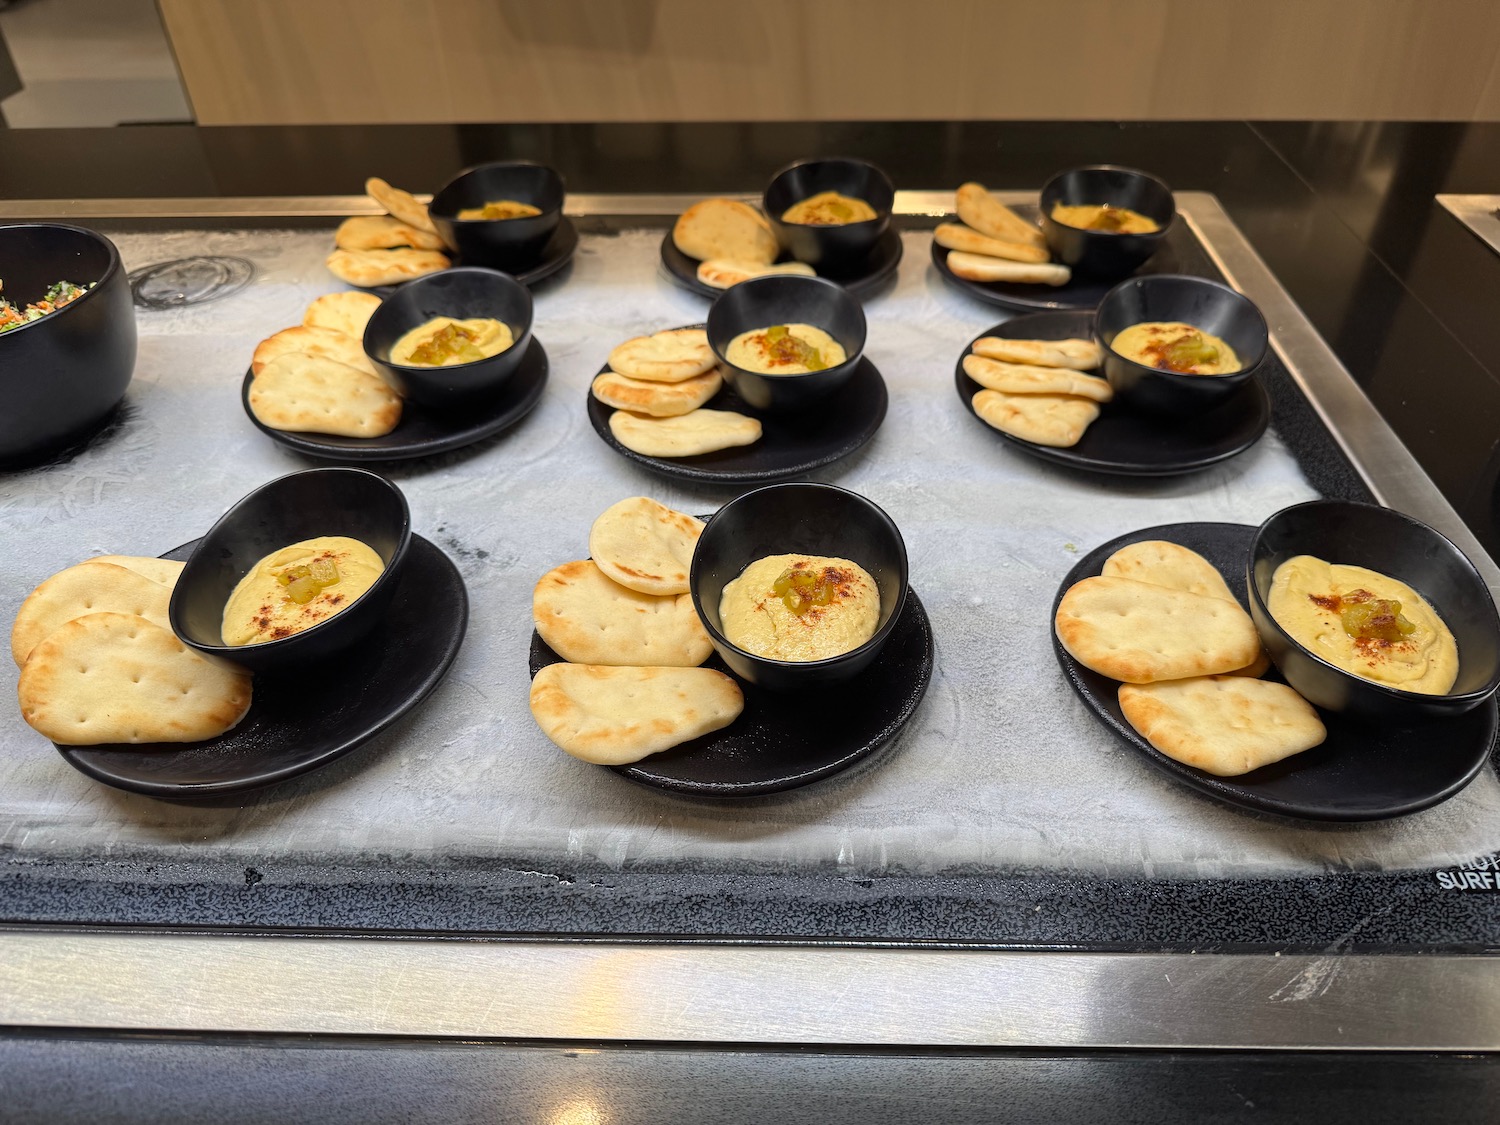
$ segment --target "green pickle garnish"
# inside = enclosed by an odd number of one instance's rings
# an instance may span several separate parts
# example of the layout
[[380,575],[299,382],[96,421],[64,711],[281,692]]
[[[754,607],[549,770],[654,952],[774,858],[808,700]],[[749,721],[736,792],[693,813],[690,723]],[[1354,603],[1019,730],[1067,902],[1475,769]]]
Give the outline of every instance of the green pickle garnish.
[[1220,357],[1219,349],[1208,343],[1200,333],[1194,332],[1183,335],[1160,349],[1163,359],[1170,369],[1178,371],[1191,371],[1194,367],[1215,365]]
[[275,575],[277,581],[286,588],[287,596],[296,604],[307,604],[323,589],[339,583],[340,577],[336,564],[331,559],[319,557],[308,564],[296,564],[286,568]]
[[1363,599],[1352,600],[1348,598],[1341,599],[1339,613],[1344,630],[1351,637],[1357,640],[1397,642],[1415,633],[1416,625],[1401,614],[1401,602],[1394,600],[1370,598],[1367,594]]
[[792,335],[787,325],[776,325],[767,329],[763,336],[769,362],[775,365],[786,365],[801,364],[808,372],[825,370],[828,366],[819,349]]
[[773,582],[773,592],[779,596],[790,611],[800,616],[815,606],[826,606],[832,602],[837,583],[836,575],[826,570],[816,571],[788,568]]
[[410,359],[411,363],[423,365],[440,365],[446,360],[455,358],[465,362],[472,362],[486,357],[474,342],[477,337],[467,329],[457,324],[450,324],[442,327],[413,351]]

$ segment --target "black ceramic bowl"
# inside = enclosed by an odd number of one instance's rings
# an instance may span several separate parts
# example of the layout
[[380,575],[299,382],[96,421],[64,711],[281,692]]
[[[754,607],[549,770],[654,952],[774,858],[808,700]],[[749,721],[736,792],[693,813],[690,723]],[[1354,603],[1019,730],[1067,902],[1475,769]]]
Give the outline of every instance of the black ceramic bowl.
[[[364,351],[377,368],[385,372],[402,392],[416,402],[435,410],[459,408],[494,397],[517,370],[530,344],[534,303],[529,290],[507,274],[479,267],[458,267],[404,283],[374,311],[364,334]],[[456,319],[493,318],[511,327],[514,345],[497,355],[469,363],[445,367],[414,366],[391,362],[391,349],[405,333],[441,315]]]
[[[1094,336],[1104,350],[1104,373],[1122,404],[1157,413],[1185,415],[1203,412],[1222,402],[1255,374],[1265,356],[1269,342],[1267,326],[1258,308],[1247,298],[1223,284],[1200,277],[1167,274],[1129,278],[1107,292],[1095,312]],[[1154,368],[1123,357],[1111,348],[1112,341],[1123,329],[1142,322],[1184,322],[1223,339],[1235,352],[1242,365],[1238,372],[1220,375],[1192,375]]]
[[[384,478],[362,469],[321,468],[296,473],[268,482],[233,505],[197,544],[175,586],[169,606],[170,625],[182,641],[203,654],[225,658],[256,672],[268,672],[325,658],[359,641],[381,620],[396,589],[411,537],[409,509],[402,491]],[[265,556],[292,544],[321,536],[348,536],[361,540],[380,556],[386,568],[369,589],[344,610],[299,633],[257,645],[229,646],[221,642],[224,607],[238,582]]]
[[106,237],[85,229],[55,224],[0,225],[0,276],[4,283],[3,296],[19,308],[42,299],[49,288],[61,280],[94,287],[77,299],[39,319],[0,334],[0,467],[17,467],[33,463],[90,434],[120,401],[131,379],[136,358],[137,332],[130,288],[116,248]]
[[[793,412],[807,409],[840,388],[853,375],[861,359],[868,327],[861,303],[838,284],[820,278],[792,275],[774,275],[746,280],[725,291],[714,302],[707,315],[706,328],[709,344],[719,361],[721,372],[745,402],[754,408],[774,412]],[[731,342],[743,333],[789,323],[803,323],[822,329],[845,349],[845,362],[812,373],[769,376],[734,366],[724,357]]]
[[[1073,169],[1054,176],[1042,189],[1039,200],[1042,229],[1052,256],[1078,274],[1107,279],[1123,278],[1133,272],[1158,250],[1176,215],[1172,192],[1164,182],[1143,172],[1119,166],[1100,165]],[[1084,229],[1057,222],[1050,216],[1056,204],[1126,207],[1155,221],[1160,230],[1149,233],[1126,233]]]
[[[1260,526],[1253,541],[1248,564],[1249,609],[1269,655],[1293,688],[1318,707],[1375,722],[1409,723],[1418,719],[1449,718],[1474,708],[1489,698],[1500,684],[1500,621],[1486,584],[1470,561],[1453,543],[1432,528],[1399,512],[1369,504],[1327,500],[1301,504],[1278,512]],[[1387,687],[1348,672],[1322,659],[1291,637],[1269,614],[1268,599],[1274,572],[1288,558],[1305,553],[1333,563],[1365,567],[1404,582],[1428,601],[1456,638],[1459,663],[1458,677],[1449,694],[1434,696]]]
[[[855,677],[870,664],[890,636],[905,599],[908,582],[907,554],[899,530],[883,509],[856,493],[816,482],[773,485],[752,491],[725,505],[709,520],[694,551],[690,574],[690,585],[694,606],[720,656],[735,674],[757,686],[776,691],[811,691]],[[846,558],[858,564],[874,578],[880,591],[880,614],[876,632],[868,642],[842,655],[818,661],[784,661],[751,654],[728,641],[721,630],[719,609],[723,588],[752,563],[769,555],[796,553]]]
[[[428,212],[443,238],[458,251],[464,263],[517,273],[534,265],[561,218],[566,191],[561,176],[549,167],[525,162],[489,163],[464,171],[447,183],[432,197]],[[504,200],[523,202],[541,209],[537,216],[502,220],[458,219],[458,211]]]
[[[783,249],[793,257],[816,268],[838,270],[852,267],[865,260],[888,228],[896,192],[888,175],[870,163],[850,158],[829,158],[796,162],[777,173],[763,194],[763,208]],[[876,212],[876,219],[837,225],[784,223],[780,217],[790,206],[827,190],[866,201]]]

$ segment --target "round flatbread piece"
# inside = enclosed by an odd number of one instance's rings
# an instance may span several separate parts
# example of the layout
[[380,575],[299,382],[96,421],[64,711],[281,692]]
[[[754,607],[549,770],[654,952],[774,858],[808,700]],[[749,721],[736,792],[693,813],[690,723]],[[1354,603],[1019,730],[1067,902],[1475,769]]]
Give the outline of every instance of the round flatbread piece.
[[365,190],[372,200],[401,222],[422,231],[436,235],[436,228],[429,214],[427,206],[421,203],[410,193],[394,187],[379,177],[371,177],[366,180]]
[[644,381],[676,383],[700,376],[716,368],[716,359],[703,329],[683,328],[663,331],[625,341],[614,348],[609,355],[609,366],[613,371],[631,378]]
[[723,386],[723,378],[716,370],[673,384],[632,379],[611,370],[597,376],[591,386],[595,398],[617,409],[658,417],[670,417],[689,413],[709,401]]
[[326,258],[326,266],[337,277],[350,284],[362,287],[392,285],[446,269],[452,264],[446,255],[436,251],[412,249],[358,250],[337,249]]
[[1094,400],[1070,395],[1040,394],[1013,394],[985,389],[973,395],[972,404],[977,415],[990,426],[1025,441],[1050,447],[1070,447],[1077,444],[1087,428],[1099,416],[1099,406]]
[[68,622],[88,614],[108,611],[141,617],[165,628],[171,628],[167,617],[172,588],[122,565],[95,559],[64,569],[38,585],[23,602],[17,613],[11,635],[12,656],[18,666],[24,664],[44,639]]
[[720,259],[751,263],[770,264],[779,254],[779,244],[770,223],[754,208],[742,202],[720,198],[712,198],[693,204],[678,218],[673,230],[673,242],[682,253],[701,260]]
[[364,332],[370,318],[383,301],[374,294],[345,290],[320,296],[310,303],[304,314],[303,325],[342,333],[361,343],[361,354]]
[[354,216],[343,221],[335,232],[335,245],[340,249],[357,250],[388,249],[403,247],[427,250],[445,250],[446,245],[436,233],[405,223],[391,215],[381,216]]
[[248,395],[249,407],[257,419],[271,428],[291,432],[311,432],[353,437],[379,437],[392,431],[401,420],[402,400],[384,381],[374,375],[321,356],[291,352],[274,358],[252,381]]
[[262,341],[253,352],[251,370],[258,379],[268,363],[280,356],[297,353],[322,357],[359,370],[378,378],[378,373],[364,351],[362,341],[346,333],[328,328],[302,325],[282,330]]
[[533,591],[534,625],[544,641],[565,660],[576,663],[618,666],[694,667],[706,661],[713,649],[688,594],[661,597],[640,593],[615,583],[591,560],[566,563],[543,575]]
[[690,565],[694,549],[705,525],[702,521],[645,497],[632,497],[612,505],[597,518],[591,528],[589,542],[590,555],[601,571],[612,580],[630,589],[653,595],[687,594]]
[[963,371],[981,387],[1009,394],[1061,394],[1087,398],[1097,402],[1107,402],[1113,399],[1113,390],[1107,380],[1065,368],[1053,368],[1001,362],[971,353],[963,358]]
[[701,408],[686,414],[673,417],[655,418],[618,410],[611,414],[609,424],[612,435],[625,447],[644,456],[670,458],[694,456],[734,447],[749,445],[760,439],[763,427],[757,419],[735,412]]

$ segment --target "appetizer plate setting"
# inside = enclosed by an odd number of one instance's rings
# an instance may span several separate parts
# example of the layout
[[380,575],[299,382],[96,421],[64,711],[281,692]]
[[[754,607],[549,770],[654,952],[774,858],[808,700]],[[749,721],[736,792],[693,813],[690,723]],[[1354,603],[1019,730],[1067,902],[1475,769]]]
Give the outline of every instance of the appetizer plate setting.
[[1094,339],[1095,328],[1093,312],[1072,311],[1034,313],[1018,316],[988,328],[967,345],[955,368],[955,390],[969,412],[1002,440],[1030,456],[1084,471],[1127,476],[1171,476],[1198,471],[1231,459],[1254,445],[1265,434],[1271,419],[1271,400],[1257,378],[1249,378],[1219,404],[1186,419],[1131,407],[1117,398],[1100,406],[1099,414],[1074,446],[1050,446],[1023,439],[988,426],[974,409],[974,396],[983,388],[964,371],[964,360],[978,340],[987,337],[1015,340],[1043,340]]
[[[899,230],[891,226],[879,239],[866,258],[851,266],[828,264],[815,268],[816,275],[838,283],[856,296],[863,298],[878,293],[897,271],[903,255],[903,247]],[[697,273],[701,260],[689,256],[675,246],[670,229],[664,236],[661,247],[661,265],[670,279],[682,288],[713,300],[725,291],[699,280]],[[797,260],[784,252],[775,260],[778,265]]]
[[[1448,800],[1469,784],[1492,754],[1500,721],[1493,692],[1464,712],[1442,719],[1424,718],[1414,710],[1374,723],[1341,711],[1316,708],[1327,734],[1322,744],[1237,776],[1218,776],[1169,757],[1151,745],[1126,719],[1118,698],[1119,682],[1084,666],[1066,650],[1053,629],[1054,649],[1063,673],[1092,716],[1146,762],[1197,791],[1240,809],[1301,820],[1330,821],[1371,821],[1416,813]],[[1128,533],[1106,543],[1082,557],[1061,582],[1051,610],[1054,621],[1064,594],[1079,581],[1100,574],[1108,557],[1133,544],[1165,539],[1197,553],[1213,566],[1247,612],[1251,606],[1246,580],[1259,529],[1247,525],[1197,522],[1163,525]],[[1274,667],[1263,679],[1285,683]]]
[[[773,485],[746,494],[700,522],[640,497],[621,501],[602,514],[590,533],[592,561],[563,564],[538,582],[529,660],[532,677],[565,660],[542,636],[542,631],[577,662],[568,671],[585,684],[606,674],[643,675],[642,695],[650,695],[652,673],[713,682],[704,688],[681,688],[691,710],[610,712],[605,722],[598,698],[555,727],[558,680],[534,684],[530,706],[542,729],[568,752],[651,788],[703,799],[744,799],[800,788],[848,769],[889,744],[915,713],[930,680],[934,658],[933,635],[924,607],[907,583],[905,550],[899,532],[883,511],[864,498],[826,484]],[[864,624],[845,651],[824,659],[789,660],[756,655],[726,639],[725,590],[751,563],[791,552],[833,563],[846,558],[865,571],[863,578],[845,575],[833,600],[856,599],[817,613],[816,628],[842,630],[839,613],[852,609]],[[629,631],[634,613],[607,632],[580,595],[566,593],[568,587],[601,589],[601,579],[583,574],[596,568],[610,578],[630,581],[675,570],[672,589],[689,591],[663,598],[653,620],[687,613],[692,647],[676,667],[588,667],[608,638]],[[641,514],[675,530],[675,559],[665,570],[622,548],[618,529]],[[640,748],[639,738],[655,739],[659,727],[686,739],[651,753]],[[603,724],[615,734],[584,733]],[[632,605],[640,596],[615,590]],[[713,722],[697,725],[699,718],[713,712]]]
[[[248,709],[221,734],[192,742],[55,744],[64,761],[86,775],[113,787],[158,798],[181,800],[218,798],[278,783],[320,768],[355,750],[423,701],[442,680],[461,646],[468,619],[468,593],[454,564],[431,542],[412,534],[405,499],[395,485],[364,469],[313,469],[273,480],[240,500],[204,535],[159,557],[186,564],[170,578],[169,624],[185,649],[171,659],[194,661],[191,649],[210,659],[207,667],[252,672]],[[330,608],[343,600],[337,592],[359,576],[358,565],[337,555],[336,569],[310,605],[287,596],[288,613],[311,612],[312,623],[238,647],[225,644],[221,623],[239,599],[242,578],[261,575],[283,549],[323,536],[348,536],[384,564],[368,586],[340,608],[319,609],[323,590],[331,591]],[[54,643],[51,636],[29,658],[22,678]],[[54,637],[91,620],[87,615],[58,629]],[[93,618],[131,619],[111,610]],[[323,540],[331,551],[347,540]]]

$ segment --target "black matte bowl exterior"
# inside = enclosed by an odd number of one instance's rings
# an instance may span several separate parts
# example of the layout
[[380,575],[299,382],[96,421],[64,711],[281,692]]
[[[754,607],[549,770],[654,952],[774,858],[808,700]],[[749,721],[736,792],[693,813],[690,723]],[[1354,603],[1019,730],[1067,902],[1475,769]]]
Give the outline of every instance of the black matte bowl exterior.
[[[404,283],[370,317],[363,340],[366,355],[406,396],[434,410],[460,408],[496,396],[517,370],[529,346],[533,315],[533,301],[529,290],[507,274],[480,267],[457,267]],[[470,363],[446,367],[409,366],[391,362],[390,351],[405,333],[441,315],[459,319],[496,318],[511,327],[514,345],[497,355]]]
[[4,283],[3,295],[19,307],[41,299],[50,286],[63,280],[94,288],[69,304],[32,322],[0,334],[0,467],[18,467],[41,460],[91,431],[118,405],[132,377],[136,358],[137,330],[130,287],[115,246],[103,236],[83,228],[54,224],[0,225],[0,276]]
[[[258,673],[321,660],[359,641],[381,621],[396,587],[412,534],[407,499],[395,485],[377,474],[355,468],[323,468],[303,471],[273,480],[240,500],[221,517],[196,546],[174,588],[169,609],[170,624],[181,641],[207,655],[225,658]],[[363,541],[381,557],[386,568],[367,591],[341,612],[297,634],[257,645],[229,646],[222,643],[222,618],[225,605],[238,582],[266,555],[295,543],[320,536],[349,536]]]
[[[534,266],[561,219],[565,195],[563,179],[550,167],[525,162],[501,162],[477,166],[459,174],[436,193],[429,204],[429,214],[442,237],[458,251],[465,263],[516,273]],[[529,204],[542,210],[538,216],[500,220],[458,220],[458,211],[502,200],[511,200]]]
[[[1167,414],[1190,415],[1213,408],[1238,390],[1259,369],[1268,348],[1268,330],[1261,312],[1250,300],[1224,284],[1197,276],[1162,274],[1127,279],[1105,294],[1094,315],[1094,337],[1104,350],[1104,373],[1119,400],[1135,408]],[[1109,345],[1122,330],[1141,322],[1182,322],[1219,337],[1232,347],[1243,365],[1240,371],[1222,375],[1191,375],[1153,368],[1119,356]]]
[[[695,549],[689,578],[694,606],[720,656],[736,675],[764,689],[787,692],[814,690],[851,679],[871,664],[890,635],[905,599],[908,583],[907,555],[899,529],[881,508],[858,494],[829,485],[814,483],[777,484],[752,491],[725,505],[709,519]],[[781,661],[751,654],[728,641],[721,632],[719,609],[723,588],[754,562],[766,556],[790,553],[846,558],[863,567],[875,580],[880,592],[880,615],[875,635],[863,645],[839,656],[817,661]]]
[[[1256,532],[1247,566],[1250,611],[1268,653],[1292,687],[1319,708],[1375,722],[1403,723],[1418,719],[1451,718],[1484,703],[1500,684],[1500,619],[1485,583],[1468,558],[1448,539],[1430,527],[1399,512],[1369,504],[1324,499],[1294,506],[1272,515]],[[1459,661],[1458,678],[1448,695],[1434,696],[1388,687],[1349,673],[1313,654],[1290,636],[1270,615],[1267,602],[1275,569],[1289,558],[1306,553],[1332,563],[1364,567],[1403,581],[1427,600],[1456,638]]]
[[[1116,280],[1130,275],[1157,251],[1176,215],[1172,192],[1164,182],[1143,172],[1119,166],[1101,165],[1068,170],[1053,177],[1043,188],[1039,199],[1042,230],[1052,256],[1080,275]],[[1057,204],[1126,207],[1159,223],[1159,231],[1148,233],[1127,233],[1090,230],[1061,224],[1050,217]]]
[[[850,158],[828,158],[796,162],[777,173],[763,195],[763,209],[783,249],[796,259],[822,270],[846,270],[865,260],[889,226],[896,191],[888,175],[870,163]],[[878,215],[874,220],[836,225],[783,223],[780,216],[793,205],[827,190],[866,201]]]
[[[835,392],[853,376],[863,352],[868,327],[861,303],[839,284],[824,279],[792,275],[775,275],[746,280],[725,291],[711,306],[706,321],[707,337],[725,378],[745,402],[756,409],[777,412],[803,411]],[[724,356],[731,342],[742,333],[790,323],[804,323],[824,330],[846,350],[846,361],[835,366],[804,374],[768,376],[731,365]]]

